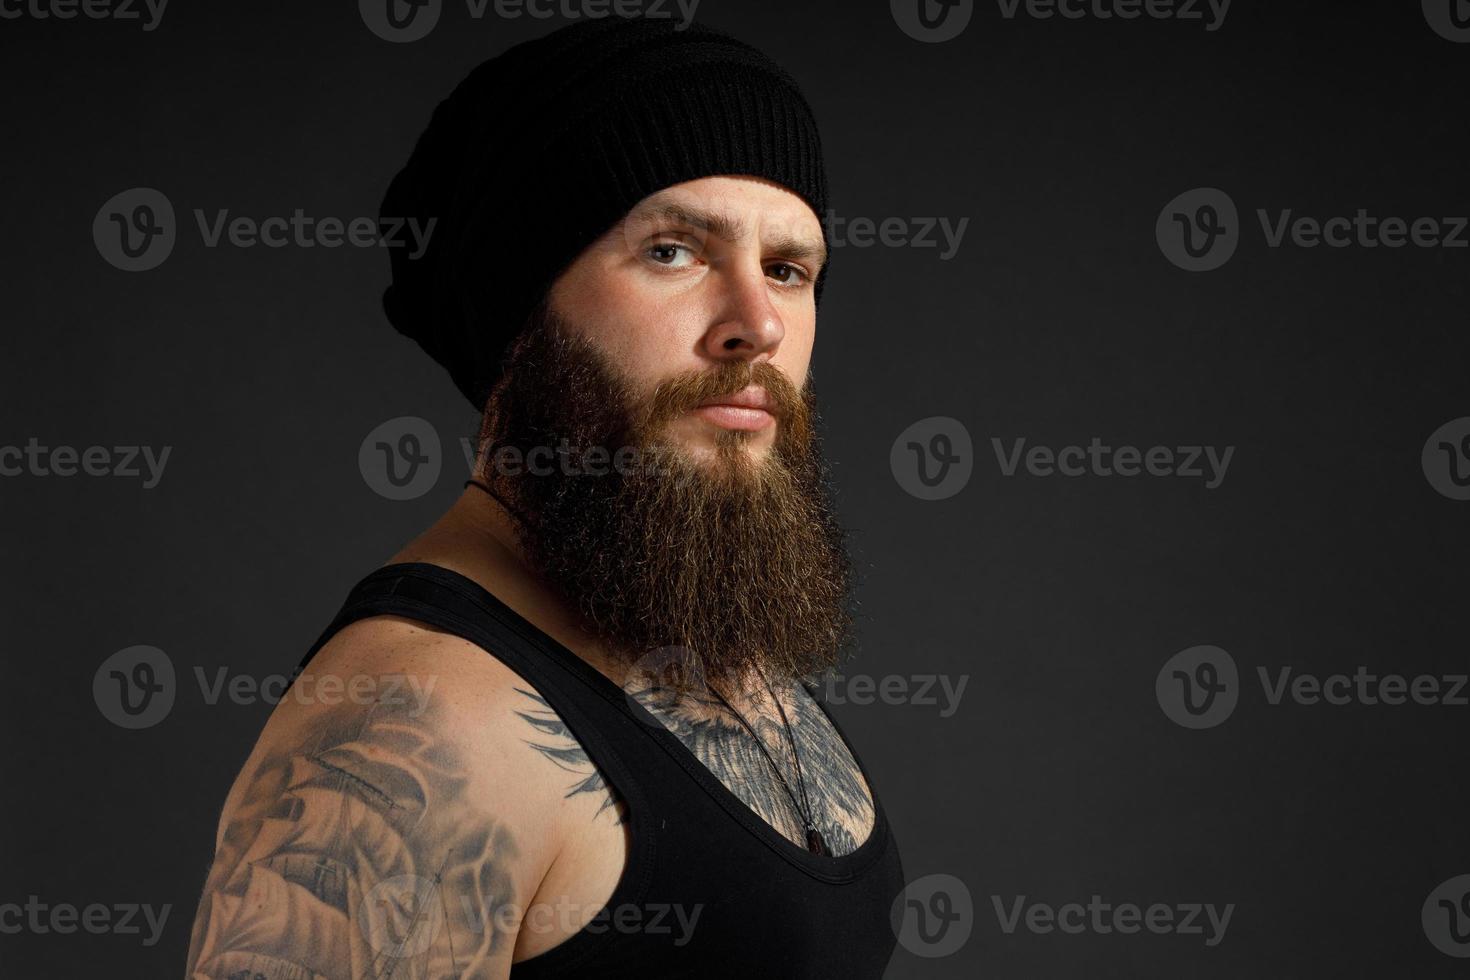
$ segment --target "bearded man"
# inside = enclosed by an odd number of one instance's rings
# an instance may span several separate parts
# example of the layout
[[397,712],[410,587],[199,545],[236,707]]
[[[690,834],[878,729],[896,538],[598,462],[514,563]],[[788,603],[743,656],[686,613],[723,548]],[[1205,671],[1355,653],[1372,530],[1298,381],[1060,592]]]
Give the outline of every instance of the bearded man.
[[483,63],[440,106],[383,203],[383,219],[439,219],[422,257],[396,254],[384,305],[391,322],[445,368],[484,419],[475,478],[437,523],[360,581],[298,670],[319,697],[284,696],[228,796],[191,944],[188,975],[195,978],[697,976],[880,977],[895,943],[888,916],[903,883],[897,846],[867,774],[808,684],[837,662],[849,633],[849,568],[817,441],[810,366],[827,253],[825,178],[816,124],[794,81],[757,50],[716,31],[652,20],[607,18],[563,29]]

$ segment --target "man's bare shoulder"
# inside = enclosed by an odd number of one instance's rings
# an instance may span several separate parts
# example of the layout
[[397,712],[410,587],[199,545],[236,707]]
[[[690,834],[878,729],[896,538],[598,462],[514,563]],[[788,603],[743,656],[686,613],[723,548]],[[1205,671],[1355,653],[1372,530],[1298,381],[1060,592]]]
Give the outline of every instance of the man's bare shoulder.
[[[215,858],[197,917],[190,955],[192,976],[287,975],[290,967],[333,976],[346,963],[361,963],[423,944],[417,955],[433,958],[450,949],[463,976],[503,976],[516,943],[516,922],[495,910],[524,909],[558,855],[572,814],[597,811],[592,801],[566,798],[564,773],[536,747],[560,725],[533,688],[492,655],[464,640],[400,618],[376,617],[344,628],[311,660],[276,708],[230,793],[221,818]],[[455,910],[446,922],[423,913],[430,898]]]
[[282,699],[282,704],[323,702],[322,685],[325,679],[329,692],[343,691],[342,699],[365,704],[372,696],[384,701],[433,702],[437,722],[454,730],[460,737],[476,740],[497,735],[504,726],[503,710],[516,704],[517,689],[531,686],[493,654],[463,638],[398,616],[376,616],[347,625],[332,637],[305,667],[293,686],[302,688]]
[[345,626],[308,662],[281,699],[262,732],[251,761],[289,747],[310,744],[326,725],[392,723],[420,733],[462,757],[467,767],[461,792],[503,791],[509,779],[517,785],[519,806],[535,803],[538,771],[525,766],[526,757],[519,749],[526,729],[516,713],[531,702],[532,686],[489,652],[461,638],[397,616],[378,616]]

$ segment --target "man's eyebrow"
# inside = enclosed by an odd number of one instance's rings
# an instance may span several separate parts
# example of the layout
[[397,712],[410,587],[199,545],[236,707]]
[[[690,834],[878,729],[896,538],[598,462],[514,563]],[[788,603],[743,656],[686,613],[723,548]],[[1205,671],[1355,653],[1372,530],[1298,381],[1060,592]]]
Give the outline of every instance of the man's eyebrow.
[[[749,229],[745,221],[736,215],[668,202],[637,209],[629,217],[635,221],[655,221],[659,219],[704,230],[728,242],[739,242],[748,237]],[[813,261],[818,266],[825,263],[828,251],[820,239],[799,238],[792,235],[782,235],[765,243],[767,248],[785,258]]]
[[742,219],[732,214],[668,202],[635,210],[631,217],[637,220],[651,221],[661,219],[706,230],[723,239],[734,242],[742,240],[748,235],[748,227]]
[[766,244],[774,253],[784,258],[809,261],[819,268],[827,260],[827,249],[821,240],[798,238],[790,236],[782,236]]

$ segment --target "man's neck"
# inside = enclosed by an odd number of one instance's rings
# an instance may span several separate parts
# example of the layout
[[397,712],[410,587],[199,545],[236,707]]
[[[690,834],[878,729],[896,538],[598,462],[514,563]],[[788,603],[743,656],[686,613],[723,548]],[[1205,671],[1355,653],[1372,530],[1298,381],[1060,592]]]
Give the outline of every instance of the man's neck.
[[627,669],[578,623],[572,610],[527,564],[517,538],[517,521],[499,502],[480,488],[467,487],[452,507],[437,521],[390,559],[394,562],[425,562],[445,567],[476,582],[537,627],[621,686]]

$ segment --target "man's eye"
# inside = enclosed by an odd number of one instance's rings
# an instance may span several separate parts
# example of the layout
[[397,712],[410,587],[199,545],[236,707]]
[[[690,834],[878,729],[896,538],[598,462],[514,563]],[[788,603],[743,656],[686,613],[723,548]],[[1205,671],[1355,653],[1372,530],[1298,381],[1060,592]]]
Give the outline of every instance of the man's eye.
[[648,257],[658,264],[673,267],[681,267],[693,258],[693,250],[685,245],[672,242],[661,242],[650,246],[645,250]]
[[776,263],[769,267],[768,272],[774,278],[783,285],[790,286],[797,286],[802,284],[809,278],[804,270],[788,263]]

